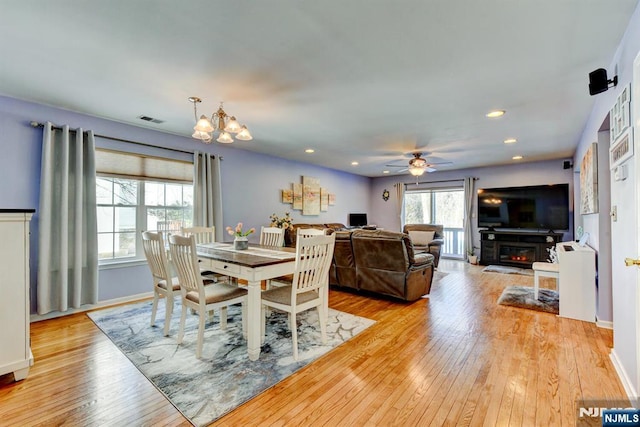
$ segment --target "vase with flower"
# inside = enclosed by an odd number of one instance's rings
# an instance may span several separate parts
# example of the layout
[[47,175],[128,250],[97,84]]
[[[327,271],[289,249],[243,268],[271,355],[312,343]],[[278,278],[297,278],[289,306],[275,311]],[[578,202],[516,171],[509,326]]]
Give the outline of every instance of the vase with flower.
[[248,249],[248,236],[255,232],[255,228],[251,228],[247,231],[243,232],[242,228],[244,223],[240,222],[236,225],[235,229],[229,226],[225,227],[228,234],[234,236],[234,249],[239,250],[244,250]]
[[287,211],[283,217],[278,217],[274,212],[270,217],[270,222],[271,220],[270,226],[285,229],[285,230],[293,228],[293,220]]

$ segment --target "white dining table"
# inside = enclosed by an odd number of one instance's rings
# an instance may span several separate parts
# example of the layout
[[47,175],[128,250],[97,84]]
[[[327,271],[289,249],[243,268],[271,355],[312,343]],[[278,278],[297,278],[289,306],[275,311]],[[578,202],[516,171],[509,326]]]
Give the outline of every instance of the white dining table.
[[247,343],[249,359],[253,361],[258,360],[260,354],[261,334],[261,325],[262,321],[261,314],[261,281],[266,280],[293,273],[295,268],[295,248],[271,247],[255,245],[251,245],[245,250],[235,250],[232,243],[221,243],[216,242],[197,245],[197,253],[203,267],[214,272],[246,281],[248,286],[247,319]]

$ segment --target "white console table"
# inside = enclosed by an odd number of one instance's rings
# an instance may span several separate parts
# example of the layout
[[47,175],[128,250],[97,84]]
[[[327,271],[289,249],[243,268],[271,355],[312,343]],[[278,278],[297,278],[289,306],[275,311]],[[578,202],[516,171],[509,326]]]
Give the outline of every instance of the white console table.
[[595,250],[587,246],[581,246],[575,242],[560,242],[555,246],[558,254],[559,272],[559,316],[591,322],[595,322],[596,312],[596,271]]
[[33,356],[30,349],[30,308],[29,289],[30,285],[29,262],[29,222],[35,210],[13,209],[0,209],[0,326],[0,376],[12,372],[16,381],[26,378],[33,363]]

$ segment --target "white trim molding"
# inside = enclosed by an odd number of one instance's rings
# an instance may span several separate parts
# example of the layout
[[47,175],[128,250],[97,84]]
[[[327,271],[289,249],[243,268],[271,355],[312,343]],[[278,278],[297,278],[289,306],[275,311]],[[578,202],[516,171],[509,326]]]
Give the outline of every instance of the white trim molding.
[[132,302],[152,298],[154,293],[152,292],[143,293],[99,302],[96,304],[88,304],[76,309],[70,309],[64,312],[56,311],[48,313],[43,315],[33,314],[30,317],[30,323],[46,320],[73,314],[85,312],[110,306]]
[[620,361],[615,349],[611,349],[610,358],[619,377],[630,401],[633,405],[638,399],[638,394],[633,385],[633,381],[629,377]]

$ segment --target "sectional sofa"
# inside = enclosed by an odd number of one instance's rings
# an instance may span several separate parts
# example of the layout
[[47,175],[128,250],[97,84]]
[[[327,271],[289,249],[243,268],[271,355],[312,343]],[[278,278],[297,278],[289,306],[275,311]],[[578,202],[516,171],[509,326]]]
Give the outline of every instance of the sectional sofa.
[[329,280],[330,285],[349,289],[359,292],[379,294],[406,301],[414,301],[430,292],[434,269],[434,256],[427,252],[416,252],[408,235],[404,233],[381,230],[348,230],[335,224],[298,224],[288,233],[290,238],[284,238],[287,245],[295,245],[295,234],[298,228],[311,228],[328,229],[327,233],[335,233],[336,237],[334,253]]

